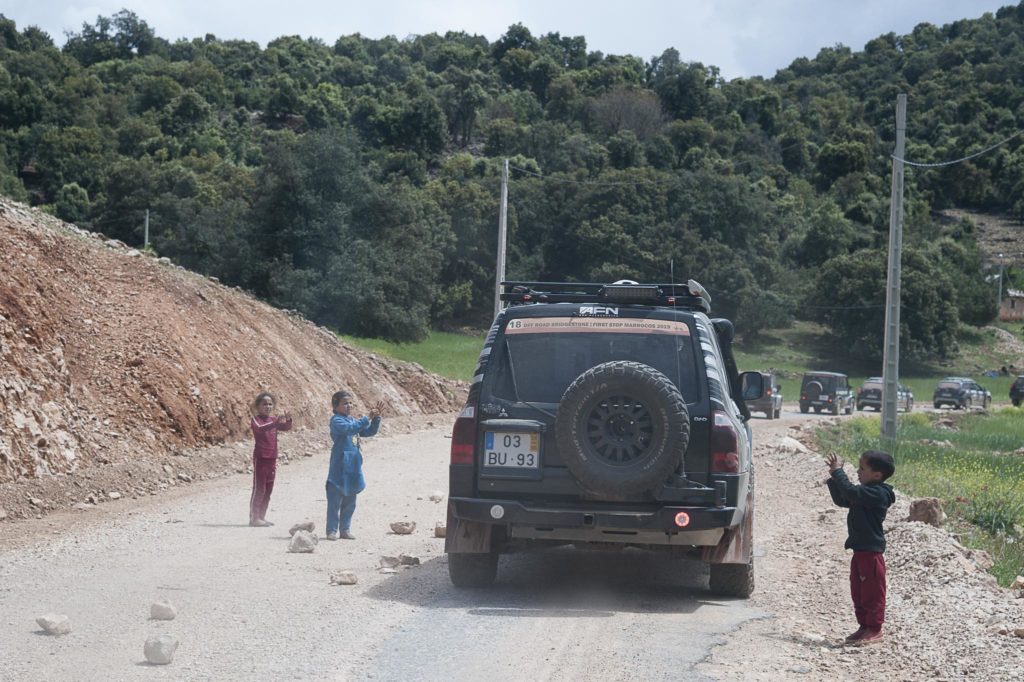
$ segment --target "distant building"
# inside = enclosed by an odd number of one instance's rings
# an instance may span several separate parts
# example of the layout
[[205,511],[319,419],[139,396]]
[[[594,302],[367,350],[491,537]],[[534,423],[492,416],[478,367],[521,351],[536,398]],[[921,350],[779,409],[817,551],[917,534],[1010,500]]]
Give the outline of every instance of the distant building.
[[1001,305],[998,316],[1000,321],[1011,321],[1024,320],[1024,291],[1012,289],[1007,289],[1003,295]]

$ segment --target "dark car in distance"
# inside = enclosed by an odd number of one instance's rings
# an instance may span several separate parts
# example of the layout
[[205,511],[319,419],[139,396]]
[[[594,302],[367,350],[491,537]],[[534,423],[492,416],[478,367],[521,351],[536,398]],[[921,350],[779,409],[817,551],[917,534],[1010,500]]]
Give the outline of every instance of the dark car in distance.
[[829,412],[834,415],[844,414],[852,414],[854,406],[854,396],[847,375],[833,372],[809,372],[804,374],[801,386],[799,404],[801,413],[806,413],[812,409],[816,412]]
[[942,406],[947,405],[955,409],[969,409],[976,406],[988,409],[992,399],[991,393],[982,387],[978,383],[971,379],[963,377],[946,377],[938,383],[933,395],[933,407],[939,410]]
[[[857,392],[856,401],[856,410],[861,411],[868,407],[873,407],[877,412],[881,410],[884,383],[882,377],[872,377],[865,380]],[[897,410],[908,412],[912,411],[914,403],[914,397],[910,389],[901,384],[897,384]]]
[[763,391],[758,398],[746,401],[749,412],[763,412],[768,419],[779,419],[781,412],[783,399],[782,394],[782,387],[774,373],[768,372],[760,372],[762,377]]
[[1014,407],[1018,407],[1024,400],[1024,375],[1019,375],[1012,384],[1009,392],[1009,396]]

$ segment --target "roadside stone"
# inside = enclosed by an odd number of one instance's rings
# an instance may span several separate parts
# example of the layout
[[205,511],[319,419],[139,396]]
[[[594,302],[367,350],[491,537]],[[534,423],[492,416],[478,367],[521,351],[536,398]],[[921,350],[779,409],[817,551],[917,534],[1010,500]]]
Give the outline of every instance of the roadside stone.
[[1024,576],[1017,575],[1014,580],[1009,587],[1009,589],[1014,590],[1024,590]]
[[434,530],[434,538],[446,538],[446,524],[443,522],[436,522]]
[[1024,639],[1024,628],[1016,628],[1013,632],[1013,633],[1015,637]]
[[404,554],[400,554],[398,558],[400,565],[409,566],[416,566],[420,565],[420,560],[418,557]]
[[936,527],[940,527],[945,523],[947,516],[943,510],[939,498],[933,497],[929,497],[912,500],[908,520],[925,523]]
[[312,553],[315,549],[318,543],[317,537],[308,531],[300,530],[293,535],[288,547],[288,552],[293,553]]
[[173,469],[170,465],[166,464],[165,463],[162,467],[162,468],[165,473],[169,475],[173,474]]
[[383,567],[379,569],[379,572],[383,574],[394,574],[398,573],[396,568],[387,567]]
[[379,561],[380,567],[387,568],[392,568],[396,567],[401,564],[401,557],[382,555]]
[[84,502],[80,502],[73,505],[73,508],[80,511],[88,511],[94,509],[96,505]]
[[805,665],[798,665],[791,668],[790,667],[790,671],[799,674],[807,674],[812,672],[812,667]]
[[398,521],[390,523],[390,527],[393,533],[401,535],[407,535],[413,533],[416,527],[416,523],[413,521]]
[[119,492],[115,491],[108,493],[108,498],[112,500],[116,500],[120,499],[123,495]]
[[305,531],[312,534],[315,530],[315,523],[312,521],[303,521],[305,522],[298,523],[292,526],[289,530],[289,535],[293,536],[299,531]]
[[358,578],[354,572],[345,570],[347,571],[341,571],[334,573],[330,576],[330,581],[331,585],[354,585],[358,583]]
[[809,449],[799,441],[789,436],[784,436],[775,451],[784,452],[788,452],[802,454],[810,453]]
[[926,439],[919,441],[923,444],[933,447],[937,447],[947,449],[952,448],[955,446],[951,441],[947,440]]
[[429,496],[429,500],[436,503],[440,503],[444,498],[444,494],[440,491],[435,491]]
[[7,513],[5,509],[0,508],[0,521],[4,521],[7,517]]
[[174,620],[177,614],[176,609],[169,601],[158,601],[151,604],[150,614],[150,618],[154,620],[163,620],[167,621]]
[[168,257],[161,257],[157,259],[157,263],[164,265],[170,265],[172,262],[170,258]]
[[44,630],[48,635],[59,636],[70,633],[72,628],[69,619],[66,615],[50,613],[36,618],[36,622],[42,630]]
[[799,633],[799,638],[803,641],[810,644],[825,644],[828,640],[823,636],[817,633],[805,632]]
[[184,482],[192,482],[192,478],[189,474],[185,473],[178,473],[177,476],[178,479]]
[[179,645],[178,639],[170,635],[165,634],[154,636],[147,639],[144,645],[144,654],[147,661],[152,664],[161,665],[170,664]]

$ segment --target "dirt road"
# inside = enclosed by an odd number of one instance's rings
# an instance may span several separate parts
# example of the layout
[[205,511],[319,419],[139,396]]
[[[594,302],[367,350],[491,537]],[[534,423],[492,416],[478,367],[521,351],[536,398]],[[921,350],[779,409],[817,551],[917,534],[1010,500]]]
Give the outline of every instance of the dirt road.
[[[824,418],[789,413],[780,421],[754,420],[758,451],[758,593],[753,601],[719,600],[708,593],[701,565],[633,552],[611,554],[552,551],[502,558],[498,585],[490,591],[457,591],[449,585],[442,540],[433,538],[433,525],[444,518],[444,504],[429,501],[430,493],[446,489],[447,428],[365,440],[368,489],[359,499],[353,541],[321,542],[313,554],[286,554],[289,525],[310,518],[322,529],[325,504],[323,485],[327,448],[318,432],[282,435],[282,448],[324,453],[281,467],[269,517],[277,526],[259,530],[246,525],[249,480],[242,474],[206,482],[157,498],[103,505],[98,510],[0,526],[0,678],[5,680],[450,679],[858,679],[858,662],[905,655],[888,641],[872,654],[829,645],[851,629],[839,514],[817,519],[828,500],[812,487],[824,474],[816,454],[783,453],[778,446],[792,426]],[[157,667],[144,663],[143,642],[153,633],[170,633],[182,642],[172,665]],[[41,635],[33,619],[49,611],[69,615],[74,630],[63,638]],[[378,571],[380,555],[417,555],[422,564],[391,574]],[[151,602],[167,598],[179,609],[171,622],[147,620]],[[331,572],[352,569],[360,580],[356,586],[329,586]],[[389,534],[389,521],[412,519],[419,525],[411,537]],[[1020,666],[1019,648],[991,651],[999,665]],[[925,679],[932,669],[893,676],[873,674],[873,679]]]

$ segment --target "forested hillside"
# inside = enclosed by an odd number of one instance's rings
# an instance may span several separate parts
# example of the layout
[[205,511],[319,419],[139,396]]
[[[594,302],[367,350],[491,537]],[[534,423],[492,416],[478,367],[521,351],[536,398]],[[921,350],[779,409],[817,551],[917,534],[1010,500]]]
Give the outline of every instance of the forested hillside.
[[[714,294],[716,313],[734,316],[745,336],[799,317],[822,320],[866,357],[880,353],[895,97],[909,94],[907,158],[935,163],[976,153],[1024,129],[1024,8],[1023,4],[942,27],[921,23],[910,35],[881,35],[858,51],[837,45],[796,61],[770,78],[723,80],[716,69],[672,48],[651,59],[589,52],[584,36],[536,35],[516,24],[495,42],[462,33],[373,40],[350,34],[332,43],[283,36],[267,45],[208,36],[169,43],[141,18],[127,11],[86,24],[59,49],[49,35],[0,17],[0,192],[134,245],[141,245],[144,213],[150,210],[151,245],[159,254],[346,333],[411,341],[433,326],[487,323],[491,312],[501,160],[511,158],[509,277],[532,279],[666,279],[696,277]],[[995,315],[995,300],[969,223],[942,223],[934,210],[957,205],[1024,216],[1024,135],[968,161],[936,169],[908,169],[903,297],[904,353],[920,357],[952,353],[959,322],[982,324]]]

